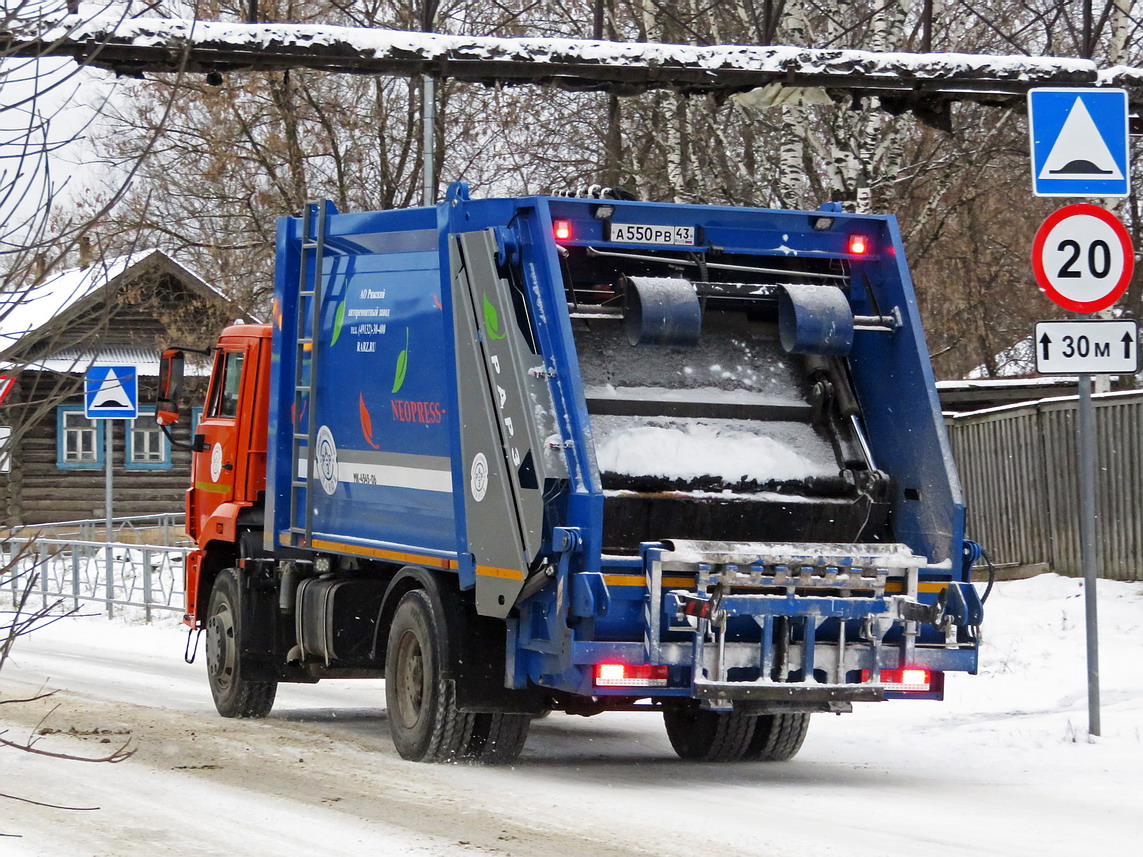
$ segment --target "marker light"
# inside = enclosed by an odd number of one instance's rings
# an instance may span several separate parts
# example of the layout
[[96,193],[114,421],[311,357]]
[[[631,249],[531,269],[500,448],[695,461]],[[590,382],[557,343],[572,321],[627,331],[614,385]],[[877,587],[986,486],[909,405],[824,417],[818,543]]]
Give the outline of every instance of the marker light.
[[555,240],[569,240],[572,236],[571,222],[568,220],[555,220],[553,223]]
[[868,239],[866,236],[854,234],[849,236],[847,247],[848,253],[852,255],[864,255],[868,253],[870,248]]
[[[933,675],[931,671],[923,668],[911,668],[907,667],[900,669],[881,669],[881,683],[887,691],[904,692],[930,692],[933,688]],[[869,670],[862,670],[862,681],[869,681],[871,674]]]
[[605,663],[596,666],[595,685],[599,687],[664,687],[667,683],[667,666],[635,665],[616,663]]

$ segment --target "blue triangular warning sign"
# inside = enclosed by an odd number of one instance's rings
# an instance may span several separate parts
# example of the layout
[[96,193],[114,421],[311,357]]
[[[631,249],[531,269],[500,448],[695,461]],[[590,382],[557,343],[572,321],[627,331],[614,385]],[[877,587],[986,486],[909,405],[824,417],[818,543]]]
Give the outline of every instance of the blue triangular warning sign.
[[1127,111],[1127,93],[1123,90],[1074,89],[1036,89],[1029,91],[1028,99],[1034,195],[1041,196],[1086,197],[1120,197],[1129,195]]
[[88,419],[135,419],[138,415],[138,395],[136,366],[92,366],[85,375],[85,414]]

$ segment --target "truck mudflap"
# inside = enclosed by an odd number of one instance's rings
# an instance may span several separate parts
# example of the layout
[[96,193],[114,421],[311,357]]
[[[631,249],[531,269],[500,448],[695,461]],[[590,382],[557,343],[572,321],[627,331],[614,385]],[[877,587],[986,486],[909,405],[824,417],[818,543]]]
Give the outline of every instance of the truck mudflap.
[[[899,694],[901,669],[917,669],[932,674],[950,670],[975,671],[982,609],[973,586],[951,580],[951,570],[938,568],[903,544],[790,544],[677,541],[642,545],[648,588],[644,648],[649,665],[677,663],[679,640],[689,637],[693,695],[712,709],[738,708],[765,711],[849,711],[852,702],[877,701]],[[662,590],[664,572],[672,577],[694,574],[695,588]],[[926,698],[939,697],[942,689],[938,676]]]

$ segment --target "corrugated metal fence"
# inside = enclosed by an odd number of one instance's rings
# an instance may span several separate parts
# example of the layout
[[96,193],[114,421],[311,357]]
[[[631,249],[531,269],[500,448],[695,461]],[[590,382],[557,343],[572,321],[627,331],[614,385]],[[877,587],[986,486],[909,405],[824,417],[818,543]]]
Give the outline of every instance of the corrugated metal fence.
[[[1077,400],[1073,396],[949,417],[946,422],[968,505],[967,536],[984,545],[994,563],[1002,566],[1041,567],[1066,575],[1081,576],[1075,427]],[[1102,394],[1094,397],[1098,438],[1097,523],[1102,577],[1120,580],[1143,580],[1143,392]]]

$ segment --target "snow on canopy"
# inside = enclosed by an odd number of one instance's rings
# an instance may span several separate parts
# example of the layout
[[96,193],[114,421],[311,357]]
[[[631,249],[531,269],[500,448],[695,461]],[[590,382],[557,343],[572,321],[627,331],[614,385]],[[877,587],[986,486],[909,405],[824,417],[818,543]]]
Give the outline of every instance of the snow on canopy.
[[122,73],[181,70],[198,72],[299,67],[367,73],[432,74],[487,83],[545,83],[580,89],[610,89],[622,93],[667,87],[687,91],[744,91],[771,84],[792,87],[820,87],[898,95],[907,99],[935,93],[947,100],[1002,100],[1015,97],[1033,86],[1143,84],[1143,70],[1125,67],[1101,71],[1090,59],[938,53],[920,54],[778,46],[697,46],[542,38],[501,38],[286,23],[247,24],[147,17],[124,20],[119,12],[82,5],[77,13],[36,30],[31,24],[11,36],[11,49],[21,53],[66,55]]

